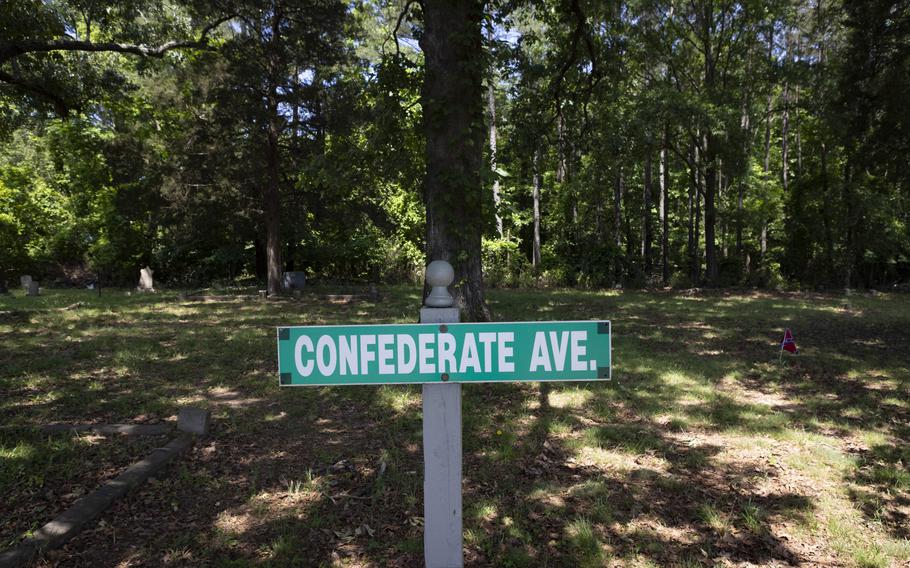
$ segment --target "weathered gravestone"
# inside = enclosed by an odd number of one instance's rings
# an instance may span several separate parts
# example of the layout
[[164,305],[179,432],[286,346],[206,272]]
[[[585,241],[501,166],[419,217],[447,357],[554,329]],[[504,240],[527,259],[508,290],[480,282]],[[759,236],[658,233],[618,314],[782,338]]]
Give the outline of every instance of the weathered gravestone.
[[27,292],[32,281],[32,277],[29,275],[22,275],[20,278],[20,284],[23,290],[24,288]]
[[139,284],[136,290],[143,291],[147,291],[154,292],[153,275],[153,270],[149,267],[145,267],[140,270],[140,277]]
[[182,431],[204,436],[208,433],[210,427],[211,415],[210,411],[193,407],[185,407],[180,409],[178,416],[178,429]]
[[27,290],[27,296],[39,296],[40,294],[39,283],[35,281],[30,281]]

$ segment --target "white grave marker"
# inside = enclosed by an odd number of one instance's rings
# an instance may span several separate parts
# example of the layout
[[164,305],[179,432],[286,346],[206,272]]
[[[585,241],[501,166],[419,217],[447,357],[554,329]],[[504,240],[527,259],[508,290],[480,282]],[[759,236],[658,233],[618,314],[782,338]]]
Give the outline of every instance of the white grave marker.
[[139,283],[138,290],[143,291],[154,291],[153,276],[153,270],[149,267],[145,267],[140,270],[140,279]]

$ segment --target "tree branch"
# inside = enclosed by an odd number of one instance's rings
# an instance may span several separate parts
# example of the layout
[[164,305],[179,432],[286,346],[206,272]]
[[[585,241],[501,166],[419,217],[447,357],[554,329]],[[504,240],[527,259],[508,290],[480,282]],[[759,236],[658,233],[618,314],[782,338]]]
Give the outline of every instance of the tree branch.
[[400,12],[395,26],[392,32],[392,34],[395,44],[396,54],[396,58],[400,58],[401,55],[398,34],[400,27],[408,13],[412,5],[416,3],[420,4],[420,0],[408,0],[401,12]]
[[40,84],[20,77],[15,76],[0,70],[0,83],[4,83],[20,89],[31,94],[36,95],[49,101],[54,105],[55,110],[60,117],[65,118],[69,115],[70,105],[62,97]]
[[[0,41],[0,65],[12,61],[15,70],[14,58],[29,53],[42,53],[58,51],[107,52],[129,53],[145,57],[162,57],[169,51],[177,49],[203,48],[208,46],[208,34],[219,25],[235,17],[231,14],[218,19],[204,27],[197,40],[170,41],[158,46],[112,42],[97,43],[86,40],[77,40],[68,35],[63,38],[52,40],[25,40],[7,43]],[[71,105],[60,95],[40,83],[0,70],[0,83],[5,83],[29,93],[48,100],[53,104],[57,113],[64,118],[68,116]]]
[[68,39],[40,40],[24,40],[8,43],[0,42],[0,65],[23,54],[59,51],[112,52],[127,53],[147,57],[162,57],[169,51],[177,49],[202,48],[208,45],[208,34],[217,26],[236,16],[232,14],[218,19],[204,27],[199,38],[195,40],[169,41],[158,46],[113,42],[104,42],[98,43],[87,41]]

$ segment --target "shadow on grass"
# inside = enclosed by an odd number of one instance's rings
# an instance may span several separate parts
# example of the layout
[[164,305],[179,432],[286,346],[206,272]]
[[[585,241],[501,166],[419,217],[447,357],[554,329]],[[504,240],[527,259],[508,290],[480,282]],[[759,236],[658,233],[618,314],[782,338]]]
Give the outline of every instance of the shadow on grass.
[[[851,479],[859,488],[854,498],[867,516],[884,520],[897,537],[902,523],[890,498],[900,486],[898,444],[908,436],[895,425],[906,417],[895,388],[870,388],[847,374],[908,365],[904,354],[883,358],[876,344],[856,344],[855,339],[881,332],[829,310],[811,309],[801,316],[823,348],[785,367],[767,364],[776,357],[772,336],[789,309],[764,302],[665,298],[535,293],[497,302],[501,319],[614,319],[616,380],[608,385],[465,385],[465,519],[467,559],[471,565],[602,565],[611,557],[644,559],[660,565],[717,561],[797,564],[808,560],[770,529],[773,522],[814,516],[813,495],[791,488],[760,492],[755,479],[775,475],[768,463],[719,461],[720,445],[685,438],[688,432],[778,435],[792,429],[822,431],[830,421],[847,434],[863,423],[881,428],[895,440],[871,449]],[[212,565],[325,565],[344,559],[380,565],[416,565],[422,557],[422,458],[420,451],[419,388],[278,389],[274,382],[273,325],[292,323],[389,321],[409,316],[407,302],[330,306],[307,299],[284,305],[213,302],[131,314],[93,314],[70,329],[42,333],[37,318],[27,338],[13,330],[1,335],[13,351],[1,357],[17,371],[0,375],[0,417],[27,420],[66,413],[102,419],[129,418],[139,412],[173,412],[174,401],[223,385],[254,402],[234,407],[217,405],[216,433],[160,485],[118,504],[103,527],[88,532],[66,548],[75,561],[156,565],[184,553]],[[786,402],[777,406],[745,399],[722,386],[731,381],[753,393],[779,394]],[[63,335],[82,333],[86,345],[56,350],[58,360],[32,363],[30,359],[63,344]],[[582,450],[607,456],[595,465],[583,459]],[[38,375],[31,384],[20,384],[24,375]],[[823,358],[851,348],[851,356]],[[111,545],[110,526],[122,531]],[[907,331],[891,336],[905,342]],[[105,377],[115,367],[123,374]]]

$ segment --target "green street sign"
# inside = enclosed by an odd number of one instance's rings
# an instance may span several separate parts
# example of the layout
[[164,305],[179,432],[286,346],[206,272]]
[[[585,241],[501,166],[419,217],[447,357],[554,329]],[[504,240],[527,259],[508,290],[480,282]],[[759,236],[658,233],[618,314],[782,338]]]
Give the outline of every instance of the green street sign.
[[288,386],[362,385],[454,382],[565,381],[610,380],[611,375],[611,327],[609,321],[571,321],[561,322],[462,323],[432,324],[279,327],[277,331],[280,384]]

